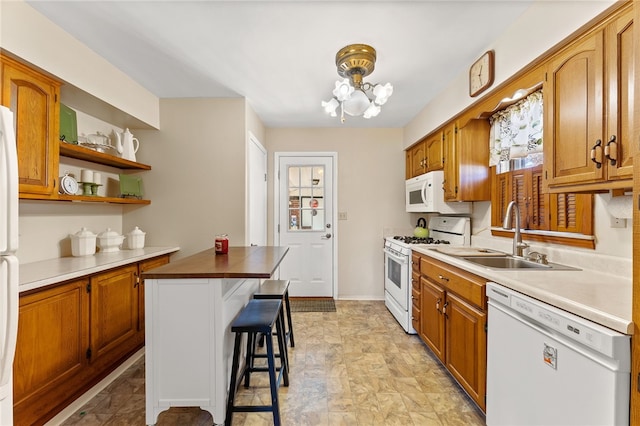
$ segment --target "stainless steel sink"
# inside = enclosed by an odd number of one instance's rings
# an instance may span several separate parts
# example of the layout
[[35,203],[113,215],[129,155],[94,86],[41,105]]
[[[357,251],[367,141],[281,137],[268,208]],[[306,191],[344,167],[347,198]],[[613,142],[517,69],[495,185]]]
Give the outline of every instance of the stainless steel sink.
[[520,269],[543,270],[579,270],[579,269],[564,265],[552,263],[544,264],[526,260],[516,257],[507,255],[503,256],[486,257],[470,256],[464,256],[459,258],[492,269]]

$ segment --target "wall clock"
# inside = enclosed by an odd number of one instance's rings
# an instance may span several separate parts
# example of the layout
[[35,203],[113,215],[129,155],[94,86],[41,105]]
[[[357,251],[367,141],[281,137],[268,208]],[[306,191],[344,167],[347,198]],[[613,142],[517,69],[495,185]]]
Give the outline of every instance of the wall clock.
[[471,65],[469,73],[469,95],[473,98],[484,91],[493,84],[494,76],[494,52],[491,50],[486,52],[477,60]]

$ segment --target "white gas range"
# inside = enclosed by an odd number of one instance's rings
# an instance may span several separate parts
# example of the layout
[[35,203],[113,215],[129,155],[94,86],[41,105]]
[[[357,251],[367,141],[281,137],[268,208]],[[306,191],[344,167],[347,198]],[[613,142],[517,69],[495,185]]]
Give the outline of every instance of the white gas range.
[[385,262],[385,304],[389,310],[408,334],[417,334],[412,325],[412,306],[411,295],[412,291],[411,276],[411,248],[412,244],[429,245],[449,244],[453,246],[470,246],[470,219],[466,217],[458,217],[438,216],[430,219],[428,224],[429,238],[419,238],[408,236],[402,236],[386,237],[385,242],[384,254]]

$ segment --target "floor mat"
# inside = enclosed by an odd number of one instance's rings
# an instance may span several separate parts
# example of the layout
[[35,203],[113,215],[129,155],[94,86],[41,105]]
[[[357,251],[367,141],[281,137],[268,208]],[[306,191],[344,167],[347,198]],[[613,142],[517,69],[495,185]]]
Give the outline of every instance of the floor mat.
[[335,300],[329,298],[317,299],[300,299],[290,298],[291,312],[336,312]]

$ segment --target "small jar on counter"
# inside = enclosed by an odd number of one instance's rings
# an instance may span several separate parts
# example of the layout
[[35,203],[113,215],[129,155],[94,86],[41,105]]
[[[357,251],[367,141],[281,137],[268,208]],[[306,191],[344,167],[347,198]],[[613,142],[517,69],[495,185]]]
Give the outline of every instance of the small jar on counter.
[[215,241],[215,253],[218,254],[227,254],[228,252],[228,242],[229,244],[228,235],[226,234],[221,234],[216,236]]

